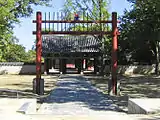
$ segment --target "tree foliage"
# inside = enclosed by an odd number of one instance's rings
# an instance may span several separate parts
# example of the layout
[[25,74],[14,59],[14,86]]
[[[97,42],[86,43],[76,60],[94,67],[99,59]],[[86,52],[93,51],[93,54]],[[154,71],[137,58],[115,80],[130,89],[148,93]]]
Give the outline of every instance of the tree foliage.
[[[108,20],[110,16],[109,12],[108,14],[108,9],[109,1],[107,0],[66,0],[66,2],[65,3],[62,11],[66,13],[66,16],[64,16],[68,19],[74,19],[74,13],[78,13],[80,15],[80,19],[83,20],[93,20],[93,22],[97,20]],[[91,24],[87,25],[85,23],[85,26],[81,24],[79,24],[78,26],[77,24],[76,30],[83,30],[81,29],[85,30],[87,29],[89,31],[96,30],[107,29],[108,31],[108,26],[107,28],[105,24],[93,24],[91,27]],[[73,27],[72,25],[71,28]]]
[[5,55],[4,53],[4,57],[7,62],[25,62],[27,57],[25,50],[25,47],[21,46],[23,45],[14,44],[10,44],[10,46],[8,50],[7,50]]
[[36,51],[34,50],[29,50],[27,53],[27,58],[28,58],[26,62],[31,63],[35,63],[36,61]]
[[[104,19],[108,19],[110,15],[109,15],[108,11],[108,7],[109,1],[107,0],[66,0],[65,4],[64,5],[63,11],[66,13],[67,13],[67,15],[73,15],[74,12],[78,13],[82,15],[83,15],[83,13],[86,15],[85,13],[89,13],[88,14],[89,19],[96,20]],[[69,12],[71,14],[68,14]]]
[[[33,12],[33,5],[44,5],[48,6],[51,0],[0,0],[0,11],[1,15],[0,16],[0,61],[7,61],[8,59],[7,57],[7,59],[3,56],[7,56],[7,55],[11,49],[12,49],[13,45],[17,39],[13,36],[13,29],[14,25],[20,22],[19,19],[22,17],[30,17]],[[18,48],[21,46],[17,47],[17,45],[16,44],[16,48]],[[22,45],[21,47],[23,47]]]
[[[159,48],[160,34],[160,9],[160,1],[158,0],[127,0],[132,3],[133,7],[130,11],[125,10],[124,14],[121,18],[122,23],[121,23],[120,27],[121,33],[119,40],[120,48],[120,54],[119,59],[121,59],[121,61],[127,61],[131,62],[136,61],[141,62],[145,62],[149,64],[153,63],[157,58],[158,53],[157,49]],[[127,59],[126,57],[127,55]]]

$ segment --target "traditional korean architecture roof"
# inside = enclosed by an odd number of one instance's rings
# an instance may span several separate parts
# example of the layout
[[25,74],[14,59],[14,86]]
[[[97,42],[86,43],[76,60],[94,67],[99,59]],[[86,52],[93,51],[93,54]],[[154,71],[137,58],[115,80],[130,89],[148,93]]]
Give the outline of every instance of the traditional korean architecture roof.
[[43,35],[42,38],[42,53],[43,55],[47,53],[62,53],[79,52],[85,52],[89,53],[96,52],[100,52],[101,42],[97,37],[91,36],[59,36],[47,35]]

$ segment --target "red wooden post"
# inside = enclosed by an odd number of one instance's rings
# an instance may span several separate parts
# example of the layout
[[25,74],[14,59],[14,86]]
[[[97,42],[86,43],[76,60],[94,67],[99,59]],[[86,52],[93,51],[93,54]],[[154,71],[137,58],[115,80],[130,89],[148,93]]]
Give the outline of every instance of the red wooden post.
[[46,64],[47,61],[45,57],[44,62],[44,74],[47,75],[47,62]]
[[112,71],[111,69],[112,75],[112,83],[111,81],[112,85],[111,84],[112,87],[112,93],[116,95],[117,95],[117,52],[118,48],[117,41],[117,14],[118,13],[114,12],[112,14],[112,36],[113,34],[112,39]]
[[42,30],[42,16],[41,12],[37,12],[36,19],[37,22],[36,27],[36,93],[39,94],[40,94],[40,87],[41,73],[41,61],[42,47],[42,32],[41,34]]

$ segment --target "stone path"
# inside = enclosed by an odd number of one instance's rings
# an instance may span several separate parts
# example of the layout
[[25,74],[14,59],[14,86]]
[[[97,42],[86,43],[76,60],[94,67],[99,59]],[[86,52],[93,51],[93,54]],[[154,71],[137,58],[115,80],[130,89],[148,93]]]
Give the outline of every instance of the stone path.
[[112,113],[110,112],[117,114],[126,114],[119,111],[121,110],[114,104],[113,103],[111,99],[109,99],[109,96],[105,95],[100,92],[94,87],[91,84],[87,79],[81,76],[70,76],[64,75],[60,77],[57,83],[57,87],[53,90],[52,90],[50,94],[44,101],[44,102],[38,111],[39,114],[43,114],[62,115],[94,115],[98,114],[103,115],[107,113]]

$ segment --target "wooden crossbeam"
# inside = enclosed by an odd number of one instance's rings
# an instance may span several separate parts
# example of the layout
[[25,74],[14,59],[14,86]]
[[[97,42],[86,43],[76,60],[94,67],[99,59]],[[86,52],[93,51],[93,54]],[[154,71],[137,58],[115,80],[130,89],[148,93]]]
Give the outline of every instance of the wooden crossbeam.
[[[112,23],[112,21],[107,21],[105,20],[101,21],[97,20],[99,21],[92,20],[92,21],[78,20],[42,20],[42,23]],[[37,23],[37,21],[35,20],[33,20],[33,23]]]
[[[91,20],[93,21],[89,20],[90,21],[84,20],[42,20],[42,23],[112,23],[112,21],[110,20],[100,20],[102,21],[98,20]],[[33,23],[37,23],[37,21],[35,20],[33,20]],[[119,19],[117,22],[120,23]]]
[[[63,34],[67,35],[65,34],[76,35],[104,35],[113,33],[110,31],[49,31],[51,32],[47,31],[42,31],[41,34],[44,35],[58,34]],[[33,31],[33,34],[36,34],[36,31]]]
[[[81,56],[77,57],[62,57],[64,56],[56,57],[49,57],[43,56],[44,58],[48,58],[61,59],[70,59],[68,60],[73,59],[78,59],[82,58]],[[94,56],[91,56],[85,57],[83,55],[83,59],[87,59],[94,58]]]

